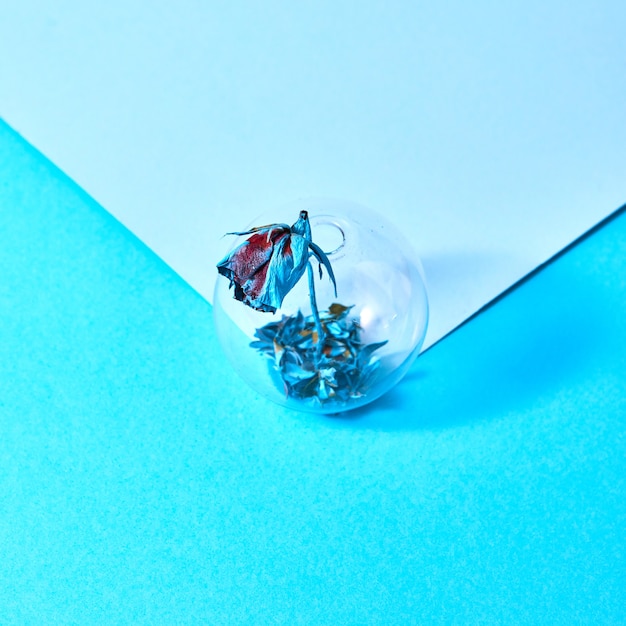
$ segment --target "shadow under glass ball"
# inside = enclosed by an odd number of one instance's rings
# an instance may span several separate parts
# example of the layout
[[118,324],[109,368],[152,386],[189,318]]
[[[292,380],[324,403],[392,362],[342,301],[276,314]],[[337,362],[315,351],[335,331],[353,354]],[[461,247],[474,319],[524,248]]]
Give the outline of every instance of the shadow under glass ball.
[[[308,212],[312,241],[327,254],[336,282],[336,293],[327,269],[312,255],[314,301],[311,297],[311,285],[306,273],[289,291],[275,313],[259,311],[234,298],[228,278],[219,277],[214,294],[214,313],[218,337],[226,356],[240,376],[255,390],[275,402],[298,410],[332,414],[363,406],[381,396],[402,378],[418,354],[426,333],[428,318],[428,301],[417,255],[398,229],[372,210],[344,201],[315,199],[295,202],[259,217],[250,227],[276,223],[292,224],[303,209]],[[233,250],[246,240],[246,235],[233,238]]]

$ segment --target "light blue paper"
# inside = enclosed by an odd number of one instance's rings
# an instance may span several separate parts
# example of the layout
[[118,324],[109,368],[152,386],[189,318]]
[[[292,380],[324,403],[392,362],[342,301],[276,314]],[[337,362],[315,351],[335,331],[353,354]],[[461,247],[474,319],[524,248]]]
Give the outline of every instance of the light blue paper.
[[369,205],[403,228],[422,254],[431,298],[431,324],[426,347],[626,201],[626,89],[624,72],[626,3],[616,0],[494,2],[236,2],[156,1],[149,4],[116,0],[98,5],[71,0],[50,3],[39,0],[9,0],[0,23],[0,114],[160,255],[197,290],[210,300],[215,273],[212,266],[227,252],[223,233],[250,223],[260,213],[298,198],[328,195]]

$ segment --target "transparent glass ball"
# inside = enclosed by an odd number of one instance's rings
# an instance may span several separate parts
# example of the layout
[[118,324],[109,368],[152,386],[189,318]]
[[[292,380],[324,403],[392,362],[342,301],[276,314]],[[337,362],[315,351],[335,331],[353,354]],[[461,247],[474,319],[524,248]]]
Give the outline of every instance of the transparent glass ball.
[[[239,232],[269,224],[295,224],[301,210],[308,211],[312,242],[325,252],[335,277],[336,293],[327,268],[311,255],[315,302],[318,313],[317,320],[313,310],[308,269],[288,293],[275,313],[256,310],[234,298],[234,289],[227,277],[219,275],[214,292],[214,314],[218,336],[225,354],[236,371],[254,389],[271,400],[294,409],[318,413],[335,414],[362,406],[376,399],[393,387],[405,374],[418,354],[426,333],[428,318],[428,303],[420,262],[411,246],[397,228],[375,212],[350,202],[325,199],[296,201],[259,217],[250,225],[233,224],[233,231]],[[250,236],[233,236],[232,252]]]

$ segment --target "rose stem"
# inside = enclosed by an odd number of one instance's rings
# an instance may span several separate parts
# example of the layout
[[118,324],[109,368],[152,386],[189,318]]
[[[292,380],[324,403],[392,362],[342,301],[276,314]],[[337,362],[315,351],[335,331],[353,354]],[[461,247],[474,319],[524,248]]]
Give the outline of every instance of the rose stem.
[[318,336],[317,347],[318,359],[321,355],[323,346],[325,339],[325,335],[320,318],[317,306],[314,282],[314,271],[310,260],[307,266],[308,275],[309,293],[312,311]]

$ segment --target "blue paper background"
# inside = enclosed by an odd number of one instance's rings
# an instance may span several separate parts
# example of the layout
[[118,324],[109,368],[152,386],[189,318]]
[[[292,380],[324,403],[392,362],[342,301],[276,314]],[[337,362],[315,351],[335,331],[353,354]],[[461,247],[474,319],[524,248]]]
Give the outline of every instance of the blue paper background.
[[0,617],[2,624],[49,623],[250,623],[404,624],[409,623],[623,623],[626,618],[624,553],[625,545],[626,217],[623,213],[422,356],[400,386],[369,408],[339,420],[294,413],[270,404],[247,389],[223,363],[212,325],[210,306],[121,225],[5,125],[0,125]]

